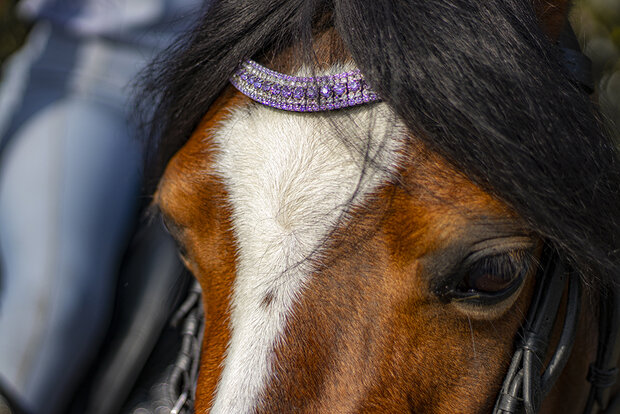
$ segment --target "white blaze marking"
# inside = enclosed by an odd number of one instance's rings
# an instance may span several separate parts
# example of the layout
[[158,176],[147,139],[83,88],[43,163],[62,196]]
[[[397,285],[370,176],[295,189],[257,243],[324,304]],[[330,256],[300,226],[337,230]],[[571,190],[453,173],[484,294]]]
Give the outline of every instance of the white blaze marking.
[[[303,260],[316,251],[338,223],[350,202],[360,204],[365,196],[387,180],[395,167],[403,129],[384,103],[355,109],[324,114],[295,114],[258,105],[234,109],[213,135],[217,145],[216,168],[228,191],[233,215],[233,227],[238,249],[237,274],[234,284],[231,308],[231,337],[216,394],[212,413],[240,414],[254,412],[271,373],[275,345],[282,337],[287,318],[301,294],[310,272],[309,265]],[[373,162],[362,175],[366,157],[375,158]],[[267,295],[272,299],[268,307],[263,303]]]

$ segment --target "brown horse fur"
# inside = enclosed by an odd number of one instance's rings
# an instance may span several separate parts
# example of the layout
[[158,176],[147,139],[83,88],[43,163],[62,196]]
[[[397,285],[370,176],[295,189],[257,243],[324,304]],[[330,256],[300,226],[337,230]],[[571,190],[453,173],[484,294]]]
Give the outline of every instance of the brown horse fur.
[[[488,310],[440,301],[433,293],[434,270],[448,262],[452,252],[466,249],[481,239],[501,239],[517,248],[531,248],[538,243],[536,236],[524,230],[525,226],[509,208],[479,188],[412,136],[403,150],[417,163],[400,167],[397,183],[383,185],[365,204],[351,211],[351,218],[331,235],[325,254],[315,261],[312,276],[287,324],[284,336],[275,350],[273,375],[256,412],[370,412],[485,413],[491,410],[513,351],[514,337],[522,323],[533,292],[536,266],[532,266],[522,290],[514,300]],[[209,110],[197,131],[169,163],[155,198],[184,250],[185,263],[198,279],[203,289],[206,323],[196,407],[198,413],[209,412],[222,368],[230,335],[230,301],[236,265],[236,249],[227,190],[213,169],[215,147],[210,136],[231,109],[255,104],[229,87]],[[544,413],[578,413],[585,403],[587,362],[593,359],[596,338],[592,314],[583,311],[573,355],[562,377],[544,405]],[[557,36],[567,8],[566,2],[535,1],[535,7],[549,37]],[[332,31],[316,38],[317,55],[328,64],[344,56],[331,50],[340,41]],[[278,70],[291,69],[289,56],[275,56],[267,64]],[[592,298],[584,295],[584,307],[591,306]],[[263,306],[271,306],[267,296]]]

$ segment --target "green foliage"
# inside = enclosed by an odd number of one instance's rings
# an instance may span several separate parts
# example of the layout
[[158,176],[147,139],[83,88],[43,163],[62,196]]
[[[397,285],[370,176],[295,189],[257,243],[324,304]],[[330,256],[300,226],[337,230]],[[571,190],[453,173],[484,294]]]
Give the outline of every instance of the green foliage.
[[8,56],[22,44],[29,28],[28,25],[18,20],[15,15],[15,8],[16,0],[0,0],[0,66]]
[[599,102],[613,132],[620,142],[620,0],[576,0],[571,18],[571,22],[577,34],[583,50],[592,60]]

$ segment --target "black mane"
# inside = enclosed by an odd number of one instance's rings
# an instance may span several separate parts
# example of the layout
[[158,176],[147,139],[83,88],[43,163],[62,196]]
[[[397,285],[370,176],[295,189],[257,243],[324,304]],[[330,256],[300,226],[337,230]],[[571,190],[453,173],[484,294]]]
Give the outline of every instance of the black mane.
[[222,0],[212,5],[194,32],[186,37],[145,74],[142,105],[156,105],[149,132],[155,176],[159,175],[168,159],[184,144],[241,61],[296,44],[309,50],[313,23],[318,16],[329,15],[352,56],[372,86],[405,122],[412,132],[478,184],[508,204],[527,221],[534,231],[547,239],[587,277],[610,282],[617,281],[620,226],[620,166],[616,147],[602,130],[590,100],[574,86],[559,62],[556,50],[539,28],[533,9],[520,0],[412,0],[408,1],[386,0]]

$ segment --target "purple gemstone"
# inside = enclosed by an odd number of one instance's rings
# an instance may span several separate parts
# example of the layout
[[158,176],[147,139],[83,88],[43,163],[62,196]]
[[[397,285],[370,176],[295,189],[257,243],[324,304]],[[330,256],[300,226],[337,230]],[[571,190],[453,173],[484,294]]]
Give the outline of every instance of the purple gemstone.
[[331,90],[329,86],[330,85],[323,85],[320,90],[320,94],[325,98],[329,98],[331,94]]
[[302,87],[299,87],[295,88],[293,96],[296,99],[300,99],[304,97],[304,88]]
[[245,81],[249,80],[248,79],[248,74],[244,72],[240,75],[240,78]]
[[336,84],[333,89],[335,93],[337,96],[341,96],[346,90],[346,85],[342,83],[338,83],[340,84]]
[[307,91],[307,95],[309,99],[315,99],[317,96],[317,91],[316,87],[309,87]]
[[280,94],[281,88],[281,86],[275,83],[271,85],[270,92],[274,95],[276,95]]
[[271,85],[273,85],[269,82],[265,82],[262,86],[263,91],[267,92],[270,91]]
[[358,80],[352,79],[354,80],[349,81],[348,86],[350,92],[357,92],[360,88],[360,84]]
[[283,86],[281,90],[281,94],[286,98],[288,98],[290,97],[292,93],[291,88],[287,86]]
[[255,88],[260,89],[262,86],[262,80],[259,78],[255,78],[253,83]]

